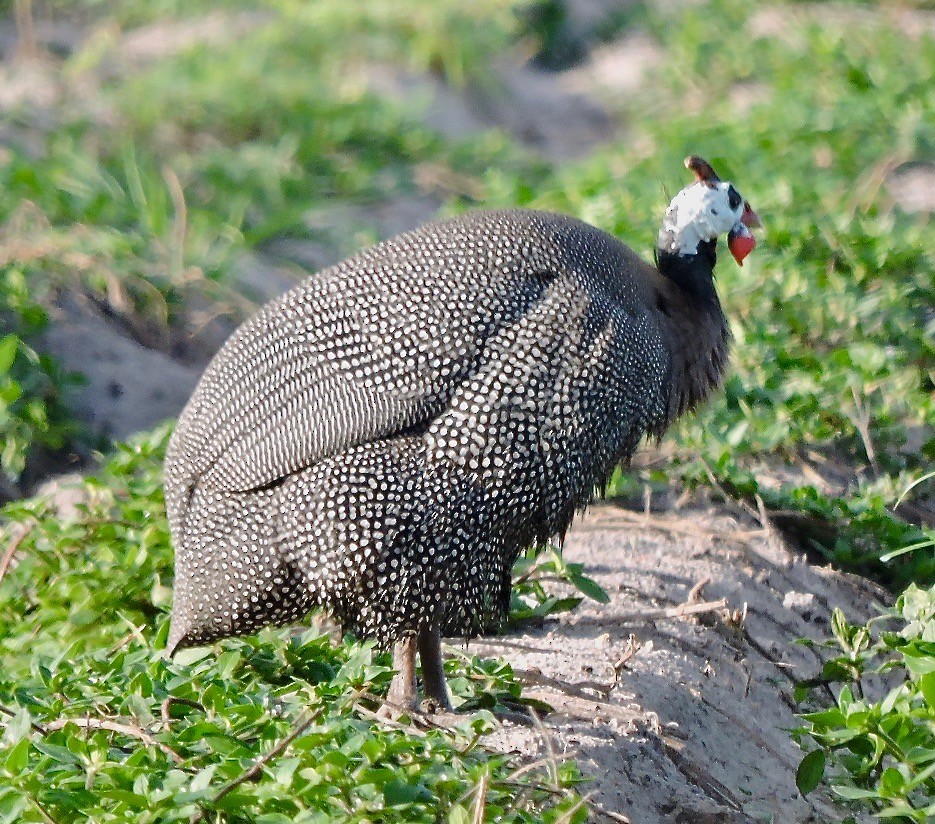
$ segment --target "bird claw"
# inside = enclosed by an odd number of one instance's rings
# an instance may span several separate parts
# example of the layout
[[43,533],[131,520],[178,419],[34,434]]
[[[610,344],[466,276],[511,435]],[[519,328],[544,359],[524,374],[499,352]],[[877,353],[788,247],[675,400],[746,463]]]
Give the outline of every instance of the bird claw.
[[436,696],[425,696],[419,706],[419,711],[426,715],[446,714],[453,713],[453,709],[450,703],[447,699],[443,700]]
[[421,711],[416,698],[402,702],[397,702],[391,699],[387,699],[377,711],[376,714],[379,719],[397,722],[404,716],[412,717],[420,713]]
[[427,720],[456,715],[449,702],[443,702],[435,697],[426,697],[420,700],[415,696],[401,700],[388,696],[375,715],[380,719],[395,722],[399,722],[401,718],[406,717],[418,725],[419,718]]

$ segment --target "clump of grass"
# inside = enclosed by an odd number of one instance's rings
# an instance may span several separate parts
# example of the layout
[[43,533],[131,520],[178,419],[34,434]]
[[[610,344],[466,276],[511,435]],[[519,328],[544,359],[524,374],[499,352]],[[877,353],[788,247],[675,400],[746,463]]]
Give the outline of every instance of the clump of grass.
[[[893,609],[863,625],[851,625],[838,609],[832,619],[833,640],[827,644],[838,653],[825,663],[821,678],[798,687],[800,701],[820,686],[839,685],[833,706],[801,715],[803,725],[794,732],[802,748],[816,746],[802,759],[797,776],[798,789],[805,795],[824,782],[850,809],[873,812],[877,817],[906,822],[927,822],[935,815],[935,599],[935,587],[927,590],[912,585],[899,597]],[[880,701],[872,698],[875,676],[883,675],[890,688]]]
[[492,718],[479,708],[518,701],[520,689],[507,665],[456,656],[446,666],[456,702],[475,709],[456,730],[423,730],[376,725],[371,718],[391,677],[388,655],[349,640],[338,647],[316,631],[268,630],[253,638],[226,641],[212,649],[188,651],[169,663],[163,655],[172,555],[160,486],[160,467],[170,428],[165,427],[118,450],[97,475],[76,486],[78,504],[72,512],[56,512],[48,501],[22,501],[3,509],[5,558],[0,566],[0,763],[0,821],[183,821],[208,819],[267,822],[384,816],[406,821],[470,820],[476,809],[485,821],[583,821],[586,813],[573,789],[580,779],[573,763],[562,764],[551,778],[536,770],[518,773],[515,759],[486,751],[480,741]]
[[16,492],[16,486],[29,461],[38,458],[38,453],[54,452],[63,448],[78,431],[66,411],[62,398],[70,381],[50,358],[39,353],[29,343],[47,324],[46,311],[32,298],[25,272],[12,266],[0,271],[0,316],[5,334],[0,337],[0,455],[0,472],[6,479],[6,484],[0,483],[0,501]]

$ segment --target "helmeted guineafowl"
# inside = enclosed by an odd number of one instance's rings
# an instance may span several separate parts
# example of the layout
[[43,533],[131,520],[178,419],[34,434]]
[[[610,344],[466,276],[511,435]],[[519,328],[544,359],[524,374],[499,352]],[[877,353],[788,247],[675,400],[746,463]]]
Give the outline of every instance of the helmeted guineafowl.
[[305,280],[241,326],[214,357],[180,418],[165,461],[165,493],[176,559],[169,651],[298,619],[315,606],[327,607],[347,631],[396,646],[392,699],[412,706],[416,698],[414,658],[417,647],[423,665],[423,692],[439,706],[448,707],[439,636],[472,636],[504,616],[509,604],[511,566],[520,550],[566,532],[575,511],[587,505],[618,463],[630,457],[644,435],[657,435],[717,386],[726,361],[728,332],[712,279],[717,237],[725,232],[738,264],[752,248],[757,217],[731,184],[720,181],[707,163],[693,156],[685,161],[698,179],[672,199],[657,241],[657,268],[649,265],[616,238],[568,216],[528,210],[476,212],[431,224],[379,244]]

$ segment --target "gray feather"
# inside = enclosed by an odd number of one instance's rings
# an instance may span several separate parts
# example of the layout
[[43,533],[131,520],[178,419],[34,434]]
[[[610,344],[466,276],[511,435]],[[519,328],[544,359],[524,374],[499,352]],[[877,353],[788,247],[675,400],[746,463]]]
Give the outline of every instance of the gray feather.
[[178,423],[165,463],[166,498],[177,559],[170,648],[252,631],[262,624],[294,620],[316,604],[332,609],[348,628],[386,643],[425,624],[469,636],[502,616],[509,601],[509,567],[522,548],[564,531],[618,462],[629,457],[644,433],[660,433],[672,418],[675,364],[670,317],[662,318],[649,294],[667,287],[656,272],[616,239],[569,217],[531,211],[477,212],[400,235],[320,273],[268,305],[237,331],[212,361]]

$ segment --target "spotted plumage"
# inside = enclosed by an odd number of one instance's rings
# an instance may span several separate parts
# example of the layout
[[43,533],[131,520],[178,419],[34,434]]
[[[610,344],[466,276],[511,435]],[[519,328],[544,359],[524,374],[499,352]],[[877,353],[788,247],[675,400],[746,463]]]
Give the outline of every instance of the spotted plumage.
[[[212,361],[179,420],[165,461],[165,490],[176,557],[175,593],[169,647],[175,649],[298,619],[314,606],[326,606],[351,632],[390,644],[421,630],[470,637],[503,617],[509,603],[510,569],[519,550],[566,531],[575,511],[587,504],[617,463],[630,457],[643,435],[660,435],[673,418],[702,399],[718,380],[726,358],[727,329],[713,287],[694,294],[612,237],[570,217],[536,211],[473,212],[390,239],[311,277],[269,305],[238,329]],[[710,282],[714,240],[692,262],[687,276]]]

